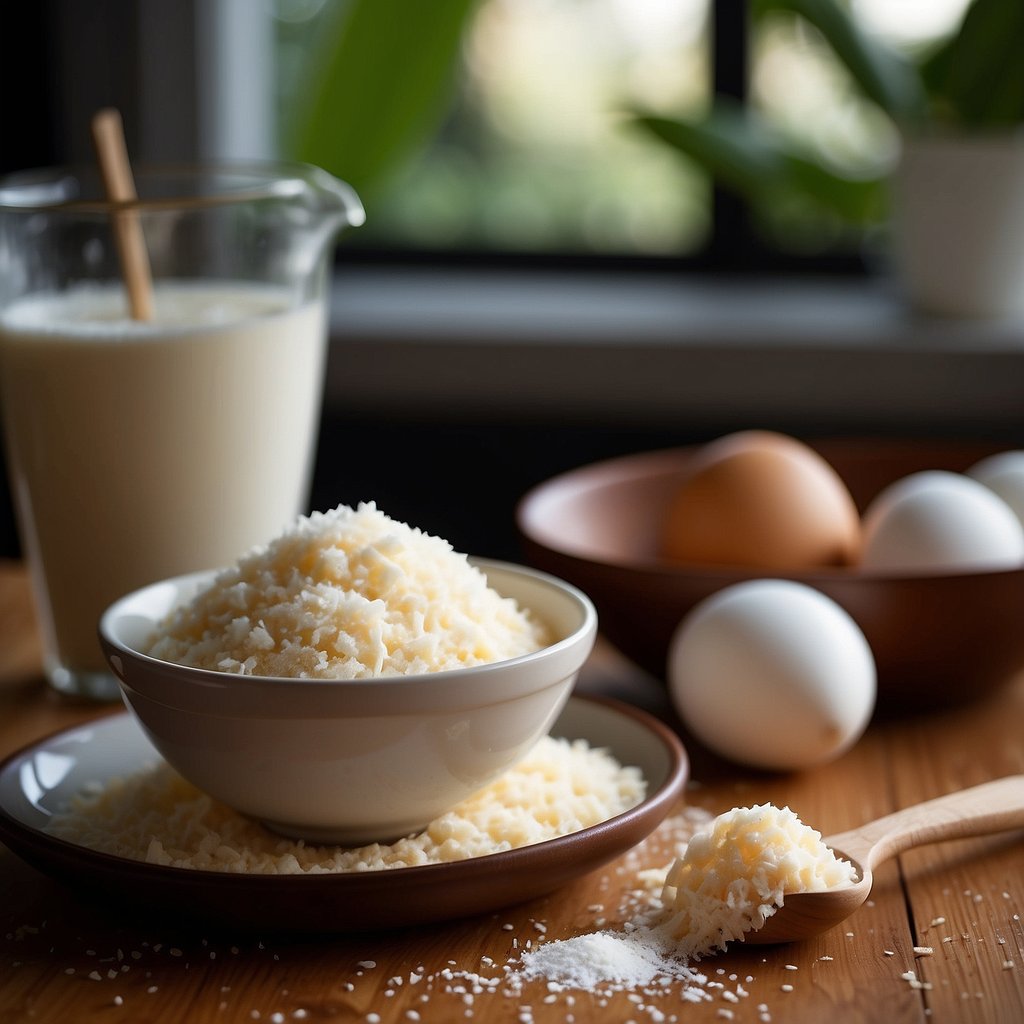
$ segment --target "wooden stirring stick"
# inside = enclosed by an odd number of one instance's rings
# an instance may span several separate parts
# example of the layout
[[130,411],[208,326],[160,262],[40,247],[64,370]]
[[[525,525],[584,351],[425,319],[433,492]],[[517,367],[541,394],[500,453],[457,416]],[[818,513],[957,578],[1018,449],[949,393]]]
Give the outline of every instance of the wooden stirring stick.
[[[151,320],[153,316],[151,275],[147,251],[137,213],[130,210],[115,212],[112,221],[132,318],[136,320]],[[117,202],[133,201],[137,198],[125,140],[121,115],[115,108],[104,108],[95,114],[91,122],[92,135],[107,199]]]

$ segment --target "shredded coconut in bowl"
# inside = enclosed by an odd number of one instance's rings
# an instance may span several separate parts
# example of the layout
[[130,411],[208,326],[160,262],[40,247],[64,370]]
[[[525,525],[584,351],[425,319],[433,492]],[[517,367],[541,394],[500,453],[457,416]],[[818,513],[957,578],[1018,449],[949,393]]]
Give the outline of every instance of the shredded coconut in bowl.
[[301,517],[275,540],[246,554],[235,566],[219,573],[210,587],[167,617],[146,653],[161,660],[230,673],[280,677],[351,679],[435,672],[505,660],[536,651],[551,642],[544,627],[514,602],[490,588],[485,575],[447,542],[388,517],[371,502]]
[[353,849],[319,845],[282,837],[204,794],[162,762],[79,793],[47,825],[48,834],[112,855],[172,867],[255,874],[314,874],[379,870],[452,862],[523,847],[588,828],[642,802],[647,785],[639,768],[621,765],[606,749],[590,747],[586,741],[545,736],[507,773],[430,823],[424,831],[388,844],[377,843]]

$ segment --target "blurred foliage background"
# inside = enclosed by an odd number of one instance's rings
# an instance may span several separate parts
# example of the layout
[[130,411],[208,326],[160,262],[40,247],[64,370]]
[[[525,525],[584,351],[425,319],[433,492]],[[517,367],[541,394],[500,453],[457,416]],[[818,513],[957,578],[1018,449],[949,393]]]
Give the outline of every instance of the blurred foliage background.
[[[369,221],[352,245],[410,250],[592,253],[625,256],[686,255],[707,244],[710,231],[710,183],[704,169],[638,130],[629,112],[641,108],[674,117],[701,117],[711,106],[710,0],[367,0],[273,0],[277,38],[279,119],[283,154],[321,164],[354,184],[366,201]],[[862,93],[818,32],[791,13],[751,19],[749,42],[749,104],[770,128],[825,163],[867,178],[884,173],[894,160],[897,143],[892,124]],[[952,34],[970,0],[850,0],[845,6],[864,30],[909,56],[922,52]],[[810,253],[858,243],[841,218],[799,202],[775,205],[760,227],[778,248]]]

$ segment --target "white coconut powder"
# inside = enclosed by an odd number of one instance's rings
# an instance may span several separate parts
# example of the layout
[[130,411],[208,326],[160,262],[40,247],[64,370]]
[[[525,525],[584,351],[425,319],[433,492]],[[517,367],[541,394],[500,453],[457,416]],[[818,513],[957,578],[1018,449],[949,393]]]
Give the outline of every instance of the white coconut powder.
[[622,932],[600,931],[542,944],[522,955],[519,974],[523,980],[545,979],[558,988],[574,988],[588,990],[611,986],[631,989],[651,985],[663,980],[666,984],[673,981],[702,986],[708,979],[665,953],[656,939],[647,931]]

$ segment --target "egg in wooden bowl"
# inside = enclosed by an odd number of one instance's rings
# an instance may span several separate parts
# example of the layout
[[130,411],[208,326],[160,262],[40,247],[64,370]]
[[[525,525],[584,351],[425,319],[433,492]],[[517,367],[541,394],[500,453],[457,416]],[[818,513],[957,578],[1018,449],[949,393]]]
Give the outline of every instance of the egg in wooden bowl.
[[[1020,628],[1024,598],[1024,569],[1014,559],[998,564],[933,564],[930,570],[861,565],[865,517],[874,499],[896,482],[917,472],[938,470],[962,474],[1000,448],[991,444],[893,440],[840,440],[810,444],[787,437],[811,456],[809,476],[828,494],[835,537],[848,540],[827,559],[759,556],[755,565],[744,552],[750,537],[736,537],[738,556],[730,562],[719,550],[703,560],[698,550],[685,559],[666,542],[666,534],[679,527],[681,494],[713,459],[707,450],[724,442],[646,452],[607,460],[565,472],[533,488],[519,503],[515,517],[528,561],[581,587],[596,604],[602,633],[629,658],[657,677],[664,678],[670,641],[683,619],[700,602],[727,586],[751,579],[772,577],[806,583],[836,602],[861,628],[874,655],[878,677],[877,709],[883,712],[940,707],[975,698],[1001,685],[1024,667],[1024,629]],[[844,507],[844,491],[858,513],[856,525]],[[765,432],[743,432],[747,439],[765,439]],[[807,528],[794,518],[794,535]]]
[[838,474],[820,454],[796,439],[771,431],[741,431],[702,446],[692,456],[662,515],[659,551],[666,558],[682,564],[729,565],[751,568],[799,570],[853,564],[859,556],[861,528],[859,514],[852,496]]

